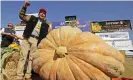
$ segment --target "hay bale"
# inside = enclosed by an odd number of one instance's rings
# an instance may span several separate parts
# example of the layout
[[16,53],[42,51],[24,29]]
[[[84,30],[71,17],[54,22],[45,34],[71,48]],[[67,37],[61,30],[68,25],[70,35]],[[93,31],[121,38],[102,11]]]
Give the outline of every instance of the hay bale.
[[20,57],[19,55],[19,51],[13,51],[11,56],[8,56],[5,60],[4,65],[2,70],[3,76],[2,74],[3,80],[15,80],[16,75],[17,73],[16,74],[17,69],[17,65]]

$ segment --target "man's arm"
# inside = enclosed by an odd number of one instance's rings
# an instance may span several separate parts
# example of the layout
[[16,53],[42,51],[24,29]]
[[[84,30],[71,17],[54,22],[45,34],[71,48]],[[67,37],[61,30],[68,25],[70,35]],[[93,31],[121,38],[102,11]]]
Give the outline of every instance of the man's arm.
[[0,33],[2,34],[0,35],[5,35],[9,36],[13,38],[21,39],[22,40],[25,38],[21,37],[20,37],[14,34],[4,32],[4,28],[3,28]]
[[14,35],[16,39],[24,40],[24,38],[17,35]]
[[1,35],[7,35],[13,37],[10,33],[8,33],[2,32]]
[[12,34],[10,33],[3,32],[5,31],[5,28],[3,28],[0,32],[1,35],[6,35],[10,36]]
[[6,30],[4,29],[6,28],[2,28],[0,31],[1,36],[4,32]]
[[28,21],[29,20],[31,16],[29,15],[25,15],[26,13],[27,7],[30,6],[26,4],[31,4],[29,2],[25,2],[24,6],[22,7],[19,13],[20,20],[21,19],[25,21]]
[[3,32],[2,31],[1,35],[6,35],[10,37],[15,38],[14,34]]

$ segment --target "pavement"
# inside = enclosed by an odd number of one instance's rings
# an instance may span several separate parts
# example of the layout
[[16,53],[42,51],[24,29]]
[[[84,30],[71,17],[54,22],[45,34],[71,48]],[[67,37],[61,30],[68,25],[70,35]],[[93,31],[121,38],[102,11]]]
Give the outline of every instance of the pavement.
[[120,77],[133,78],[133,56],[126,56],[124,65],[125,69],[125,71]]

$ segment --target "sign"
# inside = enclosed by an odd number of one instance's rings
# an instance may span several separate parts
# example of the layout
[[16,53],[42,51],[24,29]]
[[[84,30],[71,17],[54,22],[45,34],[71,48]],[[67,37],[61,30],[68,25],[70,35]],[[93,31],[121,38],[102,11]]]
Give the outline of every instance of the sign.
[[130,51],[129,50],[125,51],[126,53],[126,55],[132,55],[133,57],[133,51]]
[[24,30],[26,26],[15,26],[15,30],[17,31],[18,30],[23,31]]
[[91,22],[91,29],[93,33],[105,32],[109,32],[122,31],[127,31],[132,30],[131,24],[130,20],[117,20],[113,21],[97,21]]
[[113,42],[111,41],[106,41],[106,43],[113,47]]
[[[77,24],[78,22],[77,27],[80,28],[83,32],[87,31],[90,31],[90,29],[88,21],[78,21]],[[52,22],[52,28],[55,29],[63,26],[67,26],[67,24],[65,24],[65,21],[60,21],[62,22]]]
[[133,44],[131,40],[125,40],[121,41],[105,41],[106,43],[115,48],[119,50],[133,50]]
[[131,40],[128,40],[124,41],[114,41],[114,45],[113,46],[119,50],[133,50],[133,45]]
[[129,37],[129,32],[111,32],[107,33],[94,33],[99,36],[104,40],[127,40],[131,37]]
[[76,16],[65,16],[65,21],[71,21],[76,20]]
[[23,32],[25,31],[16,31],[16,35],[20,37],[24,36],[23,35]]

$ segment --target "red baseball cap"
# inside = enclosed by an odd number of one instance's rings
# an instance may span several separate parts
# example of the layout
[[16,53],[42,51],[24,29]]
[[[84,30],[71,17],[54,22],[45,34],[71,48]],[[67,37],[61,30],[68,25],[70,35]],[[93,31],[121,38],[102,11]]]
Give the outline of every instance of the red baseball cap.
[[39,12],[39,13],[43,12],[42,13],[46,14],[46,10],[43,8],[41,8]]

